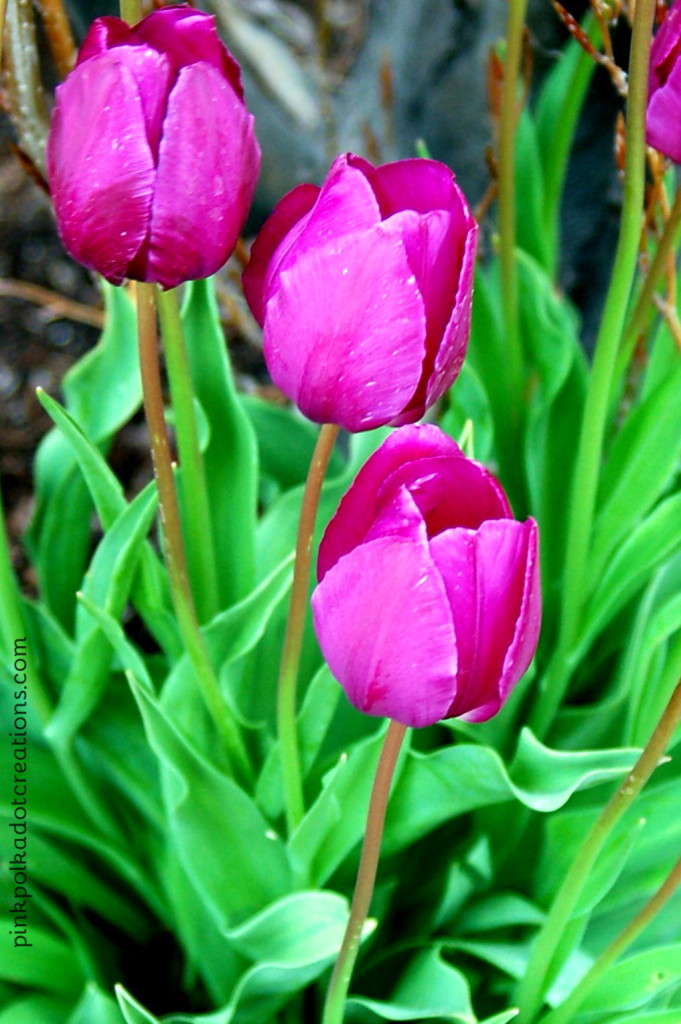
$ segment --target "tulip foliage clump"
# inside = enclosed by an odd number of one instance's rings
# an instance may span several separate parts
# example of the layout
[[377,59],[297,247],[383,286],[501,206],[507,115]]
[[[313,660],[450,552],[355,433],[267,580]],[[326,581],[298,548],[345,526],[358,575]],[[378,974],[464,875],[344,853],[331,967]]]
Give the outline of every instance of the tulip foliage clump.
[[[36,450],[32,520],[21,539],[0,529],[0,635],[2,754],[0,1024],[367,1024],[388,1021],[482,1024],[681,1024],[681,400],[681,349],[676,262],[681,204],[674,163],[681,162],[681,2],[592,3],[582,25],[563,10],[566,46],[534,90],[523,89],[525,0],[507,0],[507,41],[491,59],[494,176],[484,197],[465,195],[452,168],[428,155],[422,142],[387,159],[340,152],[314,180],[293,179],[252,240],[249,221],[268,128],[255,123],[231,47],[246,46],[248,16],[223,43],[213,14],[185,5],[122,3],[121,16],[95,19],[56,87],[48,133],[29,120],[36,79],[30,12],[7,0],[7,93],[20,147],[49,192],[62,246],[99,281],[106,314],[101,339],[65,376],[60,395],[37,394],[53,425]],[[561,289],[560,210],[577,123],[596,64],[604,65],[626,100],[615,161],[623,182],[619,233],[592,356],[580,342],[580,314]],[[228,314],[261,338],[270,386],[237,387],[222,328]],[[114,472],[116,436],[135,417],[146,424],[146,478],[129,491]],[[67,23],[57,2],[43,34],[55,53],[67,46]],[[615,19],[631,43],[626,69],[616,65],[610,33]],[[12,565],[19,542],[30,572]]]

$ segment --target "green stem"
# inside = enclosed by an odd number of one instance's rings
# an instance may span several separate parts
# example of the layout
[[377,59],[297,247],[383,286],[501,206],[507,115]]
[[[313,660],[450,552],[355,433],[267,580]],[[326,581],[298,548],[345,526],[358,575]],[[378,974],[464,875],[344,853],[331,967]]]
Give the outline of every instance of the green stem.
[[548,669],[530,724],[540,739],[547,734],[568,686],[572,666],[571,662],[585,598],[584,580],[588,577],[588,561],[606,422],[613,376],[637,262],[644,194],[645,156],[645,120],[648,66],[655,0],[639,0],[635,12],[631,48],[629,94],[627,108],[627,145],[622,216],[613,272],[594,353],[572,482],[559,634],[555,655]]
[[207,622],[220,611],[219,603],[216,560],[213,542],[210,508],[203,456],[200,448],[198,426],[193,392],[191,371],[179,309],[176,292],[158,290],[158,304],[164,352],[175,418],[175,425],[181,472],[180,480],[185,518],[184,536],[199,622]]
[[653,258],[639,293],[632,313],[629,318],[618,356],[614,379],[619,380],[626,369],[638,337],[643,333],[655,294],[659,283],[664,274],[669,253],[676,245],[679,226],[681,222],[681,186],[676,192],[673,204]]
[[516,1002],[520,1009],[517,1024],[530,1024],[540,1007],[546,991],[555,977],[559,966],[555,961],[556,951],[597,858],[614,827],[638,795],[660,762],[681,718],[681,681],[679,681],[649,741],[632,770],[605,807],[585,838],[552,904],[546,919],[535,940],[527,969],[518,991]]
[[503,469],[504,481],[518,504],[522,494],[522,487],[519,477],[517,446],[522,407],[523,381],[523,357],[520,334],[516,245],[516,205],[515,152],[519,110],[519,70],[521,61],[527,0],[509,0],[499,131],[498,180],[499,253],[502,303],[505,333],[505,361],[504,376],[506,391],[504,410],[507,421],[499,432],[500,455],[504,463]]
[[565,1001],[553,1011],[541,1018],[540,1024],[569,1024],[587,997],[597,984],[605,972],[625,951],[636,939],[668,901],[681,883],[681,856],[666,879],[647,903],[606,949],[599,956]]
[[363,925],[368,915],[376,877],[388,800],[396,763],[406,731],[406,726],[391,719],[378,763],[371,795],[358,873],[347,927],[329,985],[321,1024],[342,1024],[346,999],[352,973],[359,949]]
[[294,571],[287,624],[282,654],[278,687],[277,720],[288,829],[290,835],[304,815],[304,804],[302,778],[297,737],[296,708],[297,682],[307,609],[307,604],[314,530],[321,489],[328,464],[339,430],[336,425],[326,424],[321,428],[310,465],[303,495],[297,537]]
[[205,704],[214,722],[236,774],[242,780],[251,778],[252,772],[241,735],[224,700],[199,627],[187,573],[181,525],[169,444],[165,421],[156,324],[156,285],[137,282],[139,351],[145,411],[150,436],[152,456],[158,489],[165,553],[171,592],[179,629]]

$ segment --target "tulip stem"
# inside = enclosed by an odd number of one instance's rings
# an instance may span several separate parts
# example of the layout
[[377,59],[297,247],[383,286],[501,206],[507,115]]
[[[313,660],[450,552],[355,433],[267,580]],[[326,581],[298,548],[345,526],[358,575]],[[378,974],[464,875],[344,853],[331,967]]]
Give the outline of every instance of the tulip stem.
[[529,962],[517,994],[516,1002],[520,1009],[517,1024],[530,1024],[537,1014],[546,991],[556,977],[560,964],[556,963],[556,952],[595,862],[613,828],[638,795],[660,762],[681,718],[681,681],[679,681],[651,737],[635,765],[603,810],[583,841],[554,899],[544,923],[535,940]]
[[614,371],[623,333],[627,307],[636,269],[642,221],[645,168],[645,122],[648,68],[655,0],[639,0],[635,9],[631,47],[629,88],[627,106],[627,140],[622,217],[613,270],[594,353],[571,486],[559,633],[555,653],[547,671],[543,687],[529,723],[539,738],[546,736],[568,687],[584,603],[588,596],[583,583],[588,577],[587,568],[605,431]]
[[220,610],[215,556],[210,508],[203,456],[200,448],[191,372],[177,298],[175,290],[164,291],[158,290],[158,304],[163,344],[172,402],[176,419],[175,426],[181,471],[180,482],[186,528],[184,534],[188,562],[199,622],[207,622]]
[[336,425],[325,424],[321,428],[313,454],[303,494],[297,537],[292,587],[278,684],[277,720],[287,821],[290,835],[304,815],[302,776],[297,738],[296,705],[297,682],[306,616],[314,528],[322,485],[328,464],[339,430]]
[[502,302],[505,332],[504,350],[505,356],[504,379],[506,383],[505,412],[507,419],[506,429],[499,430],[499,440],[505,454],[504,480],[517,503],[522,493],[518,470],[517,442],[522,405],[523,381],[523,356],[520,336],[516,244],[516,202],[515,159],[516,137],[519,114],[518,85],[523,42],[527,0],[509,0],[499,130],[498,163],[499,168],[498,185],[499,250]]
[[378,763],[371,795],[359,867],[346,931],[330,981],[321,1024],[342,1024],[347,993],[359,949],[363,926],[368,914],[374,889],[384,827],[386,811],[394,772],[407,727],[391,719],[385,738]]
[[243,780],[250,780],[252,772],[242,738],[223,697],[200,630],[188,578],[180,517],[168,437],[165,421],[159,358],[159,349],[156,322],[156,285],[137,282],[137,299],[139,350],[145,412],[151,441],[151,450],[158,492],[165,553],[173,602],[180,632],[206,707],[214,722],[236,776]]
[[541,1018],[540,1024],[569,1024],[587,997],[607,970],[624,952],[647,926],[668,901],[681,883],[681,858],[679,858],[667,877],[651,898],[608,947],[601,953],[564,1002],[551,1012]]

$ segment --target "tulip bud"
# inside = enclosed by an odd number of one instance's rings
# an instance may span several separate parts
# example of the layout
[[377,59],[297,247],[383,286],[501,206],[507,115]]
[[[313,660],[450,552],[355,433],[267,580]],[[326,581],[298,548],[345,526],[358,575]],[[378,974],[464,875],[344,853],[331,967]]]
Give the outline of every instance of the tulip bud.
[[368,460],[341,502],[324,535],[319,551],[318,584],[311,597],[316,633],[330,670],[343,686],[351,702],[363,713],[390,717],[408,726],[425,726],[451,716],[480,722],[497,713],[532,660],[539,635],[541,612],[537,527],[534,520],[515,521],[501,486],[482,465],[465,457],[456,444],[433,425],[407,426],[395,431]]
[[205,277],[217,271],[232,252],[251,203],[259,169],[260,153],[253,129],[253,119],[244,104],[239,67],[218,38],[213,17],[184,6],[168,6],[155,11],[132,28],[117,18],[105,17],[93,22],[80,51],[76,67],[57,91],[47,151],[48,176],[60,235],[70,255],[117,285],[126,277],[172,287],[186,280]]
[[451,386],[461,368],[468,342],[477,226],[450,169],[434,160],[414,159],[374,167],[364,159],[348,154],[336,158],[321,189],[308,183],[297,187],[280,201],[256,240],[244,279],[245,294],[257,320],[263,325],[265,358],[274,383],[313,421],[334,423],[352,431],[414,422]]
[[678,127],[681,122],[681,0],[677,0],[668,12],[653,41],[651,49],[646,122],[646,141],[676,163],[681,163],[681,132]]

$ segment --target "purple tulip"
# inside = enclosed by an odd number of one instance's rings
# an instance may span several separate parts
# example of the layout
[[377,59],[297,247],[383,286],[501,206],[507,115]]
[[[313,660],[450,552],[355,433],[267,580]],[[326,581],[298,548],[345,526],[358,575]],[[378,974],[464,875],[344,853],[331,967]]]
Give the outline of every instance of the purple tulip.
[[354,705],[365,713],[392,718],[409,726],[424,726],[452,716],[480,722],[496,714],[531,662],[537,644],[541,615],[537,523],[515,521],[501,486],[482,465],[465,457],[456,444],[433,425],[407,426],[395,431],[368,460],[341,502],[322,539],[318,563],[318,584],[311,596],[316,633],[327,663]]
[[681,164],[681,0],[677,0],[668,12],[653,41],[651,49],[646,126],[646,141],[676,163]]
[[61,239],[73,257],[118,285],[126,277],[172,287],[186,280],[205,277],[217,271],[231,254],[251,203],[259,169],[260,153],[253,129],[253,119],[244,104],[239,68],[216,34],[214,18],[185,6],[169,6],[156,11],[132,28],[117,18],[103,17],[93,23],[82,46],[75,69],[58,89],[47,150],[48,175]]
[[451,386],[461,368],[468,341],[477,226],[450,169],[433,160],[413,159],[374,167],[364,159],[348,154],[336,158],[321,189],[308,183],[298,186],[281,200],[256,240],[244,279],[245,294],[257,320],[264,326],[264,353],[273,382],[313,421],[335,423],[353,432],[386,424],[398,425],[415,421]]

